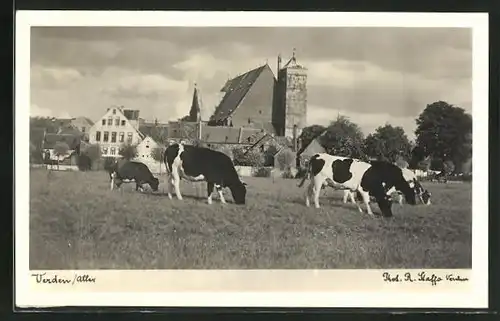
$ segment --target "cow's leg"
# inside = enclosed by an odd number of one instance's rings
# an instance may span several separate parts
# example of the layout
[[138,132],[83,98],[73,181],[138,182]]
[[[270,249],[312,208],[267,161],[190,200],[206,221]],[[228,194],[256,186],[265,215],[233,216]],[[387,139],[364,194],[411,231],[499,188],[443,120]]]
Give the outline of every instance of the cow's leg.
[[348,191],[349,193],[350,198],[352,203],[356,205],[358,209],[359,212],[362,213],[363,213],[363,211],[361,207],[354,197],[354,193],[356,192]]
[[[343,203],[346,204],[347,202],[347,200],[350,195],[349,191],[348,190],[344,190],[343,195]],[[351,198],[352,200],[352,195]]]
[[115,181],[115,173],[111,173],[110,176],[110,189],[112,190],[114,189]]
[[309,207],[310,205],[310,197],[312,194],[313,188],[313,184],[312,179],[311,181],[307,188],[305,193],[306,201],[306,206]]
[[[364,191],[360,191],[361,196],[366,207],[367,211],[368,214],[372,216],[373,214],[373,212],[371,208],[369,203],[370,201],[370,197],[369,193]],[[362,213],[362,210],[360,206],[358,204],[358,208],[361,213]]]
[[219,185],[215,185],[215,187],[219,195],[220,200],[222,204],[226,204],[226,201],[223,195],[222,188],[223,187]]
[[173,178],[171,174],[167,174],[167,178],[166,185],[167,195],[169,199],[172,199],[172,192],[173,182]]
[[207,182],[207,190],[208,196],[207,200],[208,204],[212,204],[212,197],[214,188],[214,184],[209,182]]
[[319,178],[321,177],[316,176],[313,181],[313,185],[314,199],[315,208],[319,208],[320,207],[319,202],[319,198],[321,190],[321,189],[324,179]]
[[173,173],[173,180],[175,192],[178,199],[178,200],[182,200],[183,199],[180,191],[180,178],[179,174],[177,170],[176,169]]

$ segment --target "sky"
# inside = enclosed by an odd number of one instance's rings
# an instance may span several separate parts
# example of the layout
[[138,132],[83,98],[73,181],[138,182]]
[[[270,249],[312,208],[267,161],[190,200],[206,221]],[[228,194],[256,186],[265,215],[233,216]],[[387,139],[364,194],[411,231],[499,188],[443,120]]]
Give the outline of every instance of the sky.
[[471,112],[472,104],[472,36],[470,28],[369,28],[335,27],[322,28],[202,27],[33,27],[31,33],[31,116],[71,117],[86,116],[96,121],[112,106],[120,105],[132,109],[139,109],[142,119],[164,121],[175,120],[189,113],[194,85],[200,89],[202,98],[202,119],[208,120],[222,94],[220,91],[226,80],[268,63],[276,75],[277,54],[281,53],[284,63],[290,58],[295,47],[297,62],[308,69],[308,125],[319,124],[325,125],[341,114],[358,124],[366,135],[385,123],[403,127],[410,138],[414,137],[415,119],[429,103],[442,100]]

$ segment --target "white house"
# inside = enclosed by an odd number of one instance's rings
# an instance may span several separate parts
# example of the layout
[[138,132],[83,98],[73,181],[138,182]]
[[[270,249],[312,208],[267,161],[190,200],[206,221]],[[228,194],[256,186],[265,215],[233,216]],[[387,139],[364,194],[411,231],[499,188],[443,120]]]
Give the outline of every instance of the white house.
[[[137,145],[137,156],[133,160],[146,164],[151,172],[156,173],[162,173],[162,167],[163,166],[161,161],[155,161],[153,157],[152,153],[155,148],[161,147],[161,145],[157,143],[154,139],[147,135],[142,142]],[[163,168],[163,172],[166,170]]]
[[144,135],[138,130],[138,120],[139,110],[127,110],[117,107],[112,108],[108,108],[107,112],[97,121],[94,124],[88,131],[90,144],[99,144],[101,147],[102,156],[109,157],[119,157],[119,150],[121,145],[125,143],[136,145],[140,143],[144,139]]
[[139,161],[146,164],[153,173],[161,173],[162,163],[163,162],[154,160],[152,153],[155,148],[161,147],[161,145],[157,143],[154,139],[147,135],[142,141],[142,142],[137,145],[137,155],[134,161]]

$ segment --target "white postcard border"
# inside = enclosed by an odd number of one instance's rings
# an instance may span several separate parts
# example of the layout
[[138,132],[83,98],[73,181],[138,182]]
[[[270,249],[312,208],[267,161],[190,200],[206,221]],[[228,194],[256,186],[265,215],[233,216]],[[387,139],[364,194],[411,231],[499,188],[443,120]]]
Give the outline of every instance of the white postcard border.
[[[15,60],[15,134],[16,213],[15,238],[16,255],[15,260],[16,306],[52,306],[77,305],[98,306],[231,306],[294,307],[456,307],[485,308],[488,303],[488,114],[489,75],[488,54],[488,13],[381,13],[237,12],[201,12],[79,11],[18,11],[16,15]],[[471,290],[453,293],[441,291],[439,287],[429,287],[428,291],[416,293],[407,291],[398,293],[356,292],[337,291],[333,292],[237,292],[143,293],[139,294],[123,292],[107,293],[78,292],[72,291],[42,292],[34,288],[30,278],[29,263],[29,188],[29,157],[28,153],[29,137],[30,81],[30,26],[238,26],[269,26],[326,27],[341,26],[364,27],[456,27],[473,29],[473,183],[473,205]],[[249,271],[240,270],[241,280]],[[116,275],[119,271],[99,272]],[[150,272],[141,271],[145,278]],[[311,274],[316,270],[302,270]],[[164,274],[172,273],[165,269]]]

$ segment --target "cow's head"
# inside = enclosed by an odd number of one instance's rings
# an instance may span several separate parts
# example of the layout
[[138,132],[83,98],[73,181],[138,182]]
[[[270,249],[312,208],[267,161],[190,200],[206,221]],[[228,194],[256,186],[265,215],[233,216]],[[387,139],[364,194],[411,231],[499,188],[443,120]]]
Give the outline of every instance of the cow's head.
[[391,197],[388,195],[383,195],[385,196],[376,197],[377,203],[380,209],[383,216],[386,217],[392,217],[392,204]]
[[426,205],[430,205],[431,203],[431,195],[432,195],[428,190],[424,190],[421,195],[422,202]]
[[244,205],[246,200],[246,183],[244,183],[240,181],[239,180],[236,184],[232,185],[229,187],[231,191],[235,204]]
[[430,202],[431,194],[428,190],[424,189],[420,182],[415,179],[414,180],[414,188],[416,195],[418,195],[424,205],[430,205],[431,201]]
[[395,186],[396,190],[400,191],[404,196],[407,203],[412,205],[416,205],[416,190],[415,183],[406,181],[402,173],[403,172],[399,172],[396,179]]
[[157,190],[158,192],[159,182],[158,178],[154,178],[150,181],[149,185],[151,186],[152,190],[156,192]]

